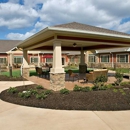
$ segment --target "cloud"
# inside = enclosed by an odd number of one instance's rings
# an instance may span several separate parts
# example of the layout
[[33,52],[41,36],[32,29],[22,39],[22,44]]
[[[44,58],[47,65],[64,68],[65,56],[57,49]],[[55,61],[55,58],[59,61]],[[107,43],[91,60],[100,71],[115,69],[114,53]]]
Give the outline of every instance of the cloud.
[[0,26],[5,26],[9,29],[21,28],[25,28],[30,26],[34,26],[33,25],[38,17],[39,17],[38,14],[38,12],[32,8],[27,8],[22,5],[11,3],[4,3],[0,4]]
[[116,27],[117,32],[118,31],[127,32],[130,32],[130,27],[129,29],[130,25],[130,21],[127,22],[119,25]]
[[[27,32],[22,34],[18,33],[13,33],[13,32],[8,35],[8,38],[11,38],[11,36],[17,38],[17,36],[23,39],[27,37],[48,26],[51,26],[75,21],[78,22],[95,26],[106,28],[115,30],[130,33],[129,24],[129,20],[125,21],[124,19],[130,17],[130,1],[128,0],[121,1],[115,0],[103,1],[105,0],[59,0],[61,1],[53,0],[30,0],[32,1],[26,0],[21,0],[23,4],[21,5],[19,4],[20,0],[9,0],[9,2],[0,4],[0,26],[5,26],[9,28],[9,29],[26,28],[30,27],[30,31]],[[122,24],[122,20],[124,20],[123,22]]]
[[8,40],[9,39],[12,40],[17,40],[15,39],[19,40],[23,40],[33,35],[34,34],[36,34],[32,32],[28,32],[24,34],[16,33],[10,33],[6,36]]
[[[108,14],[107,14],[105,10],[97,9],[95,4],[92,3],[91,0],[81,0],[80,2],[77,0],[69,0],[71,1],[65,0],[58,1],[54,0],[49,0],[45,2],[44,5],[39,13],[40,15],[41,21],[45,21],[49,22],[54,25],[55,24],[59,24],[63,23],[72,22],[74,21],[83,23],[98,26],[102,26],[106,28],[107,28],[106,24],[107,25],[109,25],[108,27],[110,27],[110,25],[113,25],[112,22],[112,21],[116,22],[118,21],[119,23],[119,19],[116,17],[118,19],[115,19],[115,16]],[[109,23],[111,24],[108,24]]]

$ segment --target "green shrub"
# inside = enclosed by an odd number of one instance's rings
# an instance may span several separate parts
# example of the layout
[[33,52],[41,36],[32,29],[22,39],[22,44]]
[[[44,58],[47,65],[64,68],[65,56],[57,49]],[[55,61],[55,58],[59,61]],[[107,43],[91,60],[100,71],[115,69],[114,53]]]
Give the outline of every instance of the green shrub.
[[103,85],[104,87],[104,83],[107,82],[107,77],[106,77],[102,75],[98,77],[94,80],[94,86],[96,86],[92,89],[97,90],[99,90]]
[[116,78],[115,85],[119,85],[120,86],[123,79],[123,74],[119,73],[121,72],[116,72],[115,77]]
[[92,90],[92,88],[88,87],[85,87],[81,88],[81,91],[84,92],[88,92]]
[[102,86],[98,89],[101,90],[107,90],[108,89],[107,86],[103,85],[105,86]]
[[126,82],[121,82],[120,86],[121,84],[121,86],[130,85],[130,82],[128,82],[124,81]]
[[81,91],[82,89],[83,88],[77,85],[75,85],[75,88],[74,86],[73,91]]
[[97,91],[98,89],[98,87],[96,86],[94,86],[91,88],[93,91]]
[[64,88],[65,89],[61,89],[60,92],[62,94],[69,94],[70,91],[68,89]]
[[36,98],[39,99],[43,99],[47,98],[47,95],[44,93],[39,93],[41,94],[36,94]]
[[52,92],[52,90],[45,90],[44,93],[46,95],[50,95]]
[[111,84],[106,84],[108,85],[103,85],[108,89],[113,88],[113,85]]
[[117,93],[118,91],[118,89],[113,89],[113,92]]
[[29,90],[32,95],[35,95],[39,92],[37,90],[33,89],[29,89]]
[[6,91],[9,93],[13,94],[17,92],[17,89],[15,87],[11,87]]
[[40,85],[37,85],[36,88],[39,89],[44,89],[44,87]]
[[24,92],[20,92],[19,91],[18,96],[22,98],[27,98],[31,97],[31,92],[29,91],[24,91],[26,92],[22,91]]
[[119,89],[119,91],[122,95],[126,95],[125,91],[123,89]]

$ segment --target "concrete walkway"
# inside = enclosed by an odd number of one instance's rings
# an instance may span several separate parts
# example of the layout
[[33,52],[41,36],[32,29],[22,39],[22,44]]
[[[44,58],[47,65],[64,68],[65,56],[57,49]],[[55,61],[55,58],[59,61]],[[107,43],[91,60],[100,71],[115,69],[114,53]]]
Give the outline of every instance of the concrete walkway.
[[[53,110],[37,108],[27,107],[13,104],[5,102],[1,100],[0,101],[0,130],[130,130],[130,111],[108,111],[110,112],[104,111],[77,111]],[[0,82],[0,92],[5,89],[9,88],[10,86],[13,87],[18,86],[23,84],[23,82]],[[29,81],[25,81],[25,84],[31,84],[33,83]]]

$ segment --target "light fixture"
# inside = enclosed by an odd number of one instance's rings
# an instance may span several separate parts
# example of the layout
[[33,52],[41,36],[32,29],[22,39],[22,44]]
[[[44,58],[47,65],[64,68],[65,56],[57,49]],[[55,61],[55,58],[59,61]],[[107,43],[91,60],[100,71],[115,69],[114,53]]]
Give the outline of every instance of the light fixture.
[[78,45],[75,43],[73,43],[73,47],[76,47]]

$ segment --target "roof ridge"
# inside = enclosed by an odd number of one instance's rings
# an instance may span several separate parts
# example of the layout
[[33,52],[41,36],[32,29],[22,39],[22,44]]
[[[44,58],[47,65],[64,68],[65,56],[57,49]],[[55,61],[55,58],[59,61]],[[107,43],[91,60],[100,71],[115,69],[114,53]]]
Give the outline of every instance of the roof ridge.
[[52,26],[55,27],[66,28],[80,30],[86,30],[90,31],[103,32],[107,33],[118,34],[127,35],[128,36],[129,35],[130,37],[130,34],[122,32],[109,29],[101,27],[99,27],[91,25],[80,23],[76,22],[72,22],[70,23],[63,24]]

